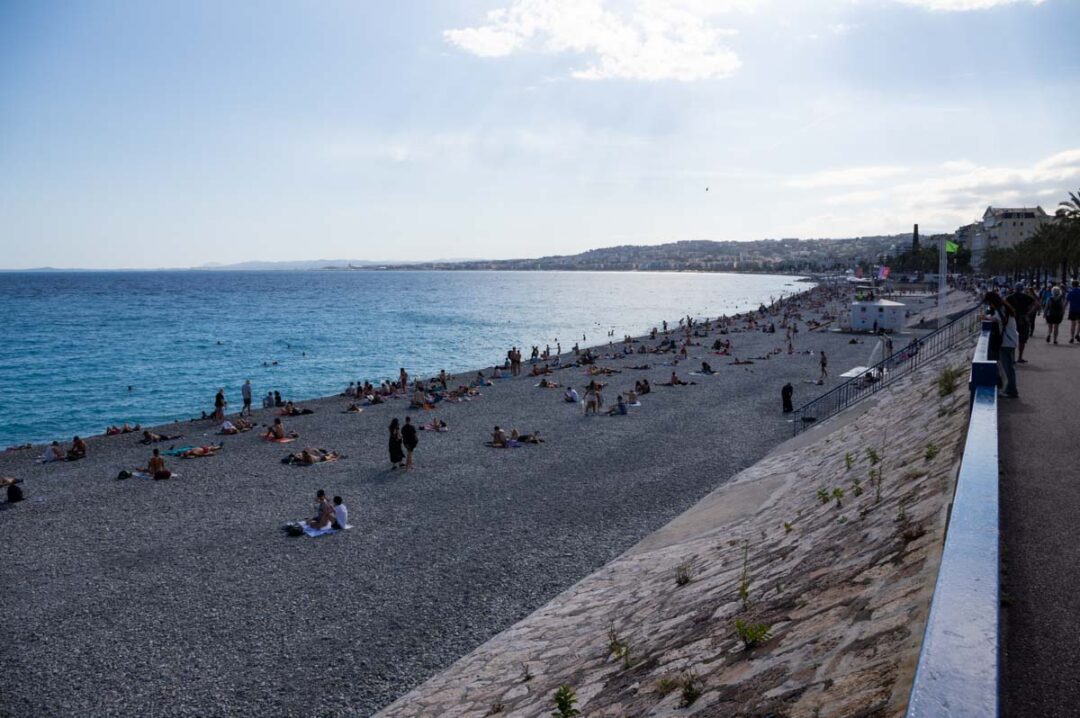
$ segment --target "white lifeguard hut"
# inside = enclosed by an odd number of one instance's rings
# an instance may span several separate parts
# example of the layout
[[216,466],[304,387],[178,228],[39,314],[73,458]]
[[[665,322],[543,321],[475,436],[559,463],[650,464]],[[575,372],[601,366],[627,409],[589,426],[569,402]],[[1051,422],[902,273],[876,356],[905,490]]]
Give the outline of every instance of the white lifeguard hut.
[[856,300],[851,303],[851,331],[866,331],[883,330],[887,332],[894,332],[903,329],[906,311],[906,305],[902,303],[883,299],[875,299],[871,300]]

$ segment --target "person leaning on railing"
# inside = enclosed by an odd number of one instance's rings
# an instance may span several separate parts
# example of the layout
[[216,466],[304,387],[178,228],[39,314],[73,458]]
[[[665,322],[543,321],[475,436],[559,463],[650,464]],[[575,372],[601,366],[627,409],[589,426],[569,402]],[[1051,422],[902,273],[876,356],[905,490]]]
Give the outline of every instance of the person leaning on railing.
[[1016,349],[1019,343],[1019,338],[1015,313],[1012,308],[997,294],[993,292],[987,292],[983,300],[991,308],[990,319],[995,323],[995,328],[991,333],[988,353],[992,354],[996,348],[998,365],[1005,376],[1006,385],[1001,396],[1012,398],[1018,398],[1014,361]]

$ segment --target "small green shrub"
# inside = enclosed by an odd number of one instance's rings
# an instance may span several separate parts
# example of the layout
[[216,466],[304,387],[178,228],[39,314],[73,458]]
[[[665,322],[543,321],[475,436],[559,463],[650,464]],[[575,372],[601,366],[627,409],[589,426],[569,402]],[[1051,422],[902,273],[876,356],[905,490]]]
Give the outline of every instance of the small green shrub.
[[831,496],[836,502],[836,508],[842,508],[842,501],[845,495],[844,489],[838,487],[833,489]]
[[551,714],[554,718],[575,718],[580,715],[580,711],[575,707],[577,700],[576,693],[570,686],[561,685],[554,695],[554,701],[556,710]]
[[655,691],[662,696],[666,696],[676,689],[680,684],[679,680],[670,676],[663,676],[655,682]]
[[743,642],[745,648],[750,649],[770,639],[771,637],[771,625],[762,623],[758,624],[753,624],[745,622],[741,619],[735,619],[734,626],[739,639]]
[[938,390],[938,396],[943,397],[948,396],[956,390],[957,382],[963,375],[963,370],[959,368],[949,367],[945,367],[935,380]]
[[939,447],[932,441],[927,444],[924,455],[926,460],[929,461],[933,460],[940,452]]
[[490,707],[487,715],[489,716],[498,714],[502,713],[504,709],[504,705],[501,701],[497,701],[492,703]]
[[819,501],[822,505],[827,504],[830,500],[830,495],[828,489],[824,488],[820,488],[817,492],[817,497]]
[[854,456],[850,451],[845,453],[844,459],[846,468],[846,470],[851,470],[854,465]]
[[680,587],[687,585],[692,580],[693,568],[693,564],[691,560],[688,560],[681,563],[676,567],[675,578],[676,585]]
[[852,480],[852,492],[853,496],[858,497],[862,495],[863,491],[860,480],[855,476]]
[[877,464],[881,461],[880,456],[876,450],[872,447],[867,447],[865,450],[865,454],[867,458],[870,462],[872,466]]
[[522,663],[522,668],[521,681],[526,682],[530,681],[534,677],[527,663]]
[[791,532],[793,528],[791,523],[787,522],[783,522],[783,526],[785,533],[786,534]]
[[608,631],[608,657],[613,656],[622,661],[624,669],[628,669],[631,664],[631,651],[629,642],[627,640],[620,638],[615,629],[613,624],[611,624]]
[[699,677],[693,671],[689,671],[683,674],[681,681],[681,699],[679,705],[680,708],[686,708],[690,706],[701,696],[702,692]]

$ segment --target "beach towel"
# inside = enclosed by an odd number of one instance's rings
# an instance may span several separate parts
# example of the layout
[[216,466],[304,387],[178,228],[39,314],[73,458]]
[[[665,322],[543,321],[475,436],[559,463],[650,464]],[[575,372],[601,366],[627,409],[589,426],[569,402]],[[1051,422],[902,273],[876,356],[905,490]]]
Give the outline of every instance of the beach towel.
[[317,537],[334,534],[344,530],[348,530],[352,528],[352,525],[347,525],[342,529],[337,529],[333,528],[332,524],[322,529],[315,529],[309,526],[306,521],[298,522],[302,527],[305,535],[309,537]]
[[640,401],[636,402],[627,404],[627,406],[632,407],[641,407],[642,405]]
[[509,439],[505,447],[503,446],[496,446],[490,441],[485,442],[485,445],[491,448],[503,449],[504,448],[519,448],[524,445],[517,440]]
[[175,448],[160,452],[161,453],[168,456],[179,456],[189,450],[196,448],[193,444],[189,446]]
[[[135,471],[131,473],[131,478],[137,478],[147,480],[152,480],[154,479],[153,475],[147,472],[141,471]],[[174,472],[171,472],[169,479],[179,478],[180,475]]]
[[713,376],[718,373],[714,371],[710,373],[698,372],[692,371],[687,373],[693,376]]
[[327,458],[317,462],[310,464],[295,460],[289,461],[291,455],[282,460],[282,462],[288,465],[305,467],[316,466],[323,464],[332,463],[341,458],[345,458],[343,455],[339,455]]
[[290,443],[296,440],[296,437],[271,438],[264,436],[262,440],[268,441],[274,443]]

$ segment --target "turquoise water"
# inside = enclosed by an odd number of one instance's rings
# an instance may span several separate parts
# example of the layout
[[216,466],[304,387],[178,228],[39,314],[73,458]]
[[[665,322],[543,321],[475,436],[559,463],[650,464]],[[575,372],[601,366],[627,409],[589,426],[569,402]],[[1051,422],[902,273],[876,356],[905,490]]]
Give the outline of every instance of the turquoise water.
[[808,287],[787,276],[665,273],[448,272],[175,272],[0,273],[0,393],[8,402],[0,432],[0,446],[102,432],[107,424],[168,422],[210,411],[217,387],[224,387],[232,409],[239,409],[242,380],[251,378],[257,403],[267,390],[279,390],[285,398],[304,399],[340,392],[349,381],[395,377],[400,366],[417,377],[499,363],[509,346],[561,345],[565,353],[577,340],[583,346],[607,343],[607,333],[640,335],[664,319],[737,312]]

